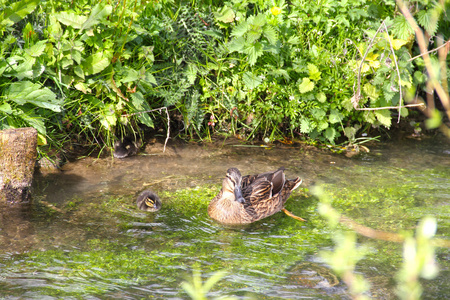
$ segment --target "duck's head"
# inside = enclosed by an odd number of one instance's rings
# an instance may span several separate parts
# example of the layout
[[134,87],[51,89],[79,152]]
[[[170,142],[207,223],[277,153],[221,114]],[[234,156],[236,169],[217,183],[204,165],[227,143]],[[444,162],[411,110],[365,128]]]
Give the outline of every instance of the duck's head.
[[242,177],[240,171],[236,168],[231,168],[227,170],[227,172],[226,176],[223,182],[223,191],[234,195],[234,200],[242,204],[245,203],[245,198],[244,200],[241,187],[241,183]]
[[162,205],[161,201],[157,195],[153,192],[149,190],[144,190],[138,197],[136,203],[138,208],[142,210],[150,212],[154,212],[160,210]]

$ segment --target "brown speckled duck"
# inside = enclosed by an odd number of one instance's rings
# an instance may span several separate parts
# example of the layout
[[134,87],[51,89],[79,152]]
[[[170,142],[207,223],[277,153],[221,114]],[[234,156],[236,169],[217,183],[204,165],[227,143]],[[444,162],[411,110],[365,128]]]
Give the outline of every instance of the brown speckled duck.
[[136,203],[138,208],[142,210],[150,212],[154,212],[160,210],[162,205],[160,198],[153,192],[149,190],[144,190],[138,197]]
[[288,215],[298,220],[305,221],[304,219],[296,216],[284,209],[284,205],[291,192],[299,186],[303,181],[299,178],[288,180],[285,179],[284,168],[281,168],[276,171],[253,175],[249,175],[242,177],[240,171],[236,168],[229,168],[227,172],[222,188],[218,195],[211,201],[208,207],[208,212],[209,216],[220,223],[229,224],[246,224],[251,223],[272,215],[282,210]]

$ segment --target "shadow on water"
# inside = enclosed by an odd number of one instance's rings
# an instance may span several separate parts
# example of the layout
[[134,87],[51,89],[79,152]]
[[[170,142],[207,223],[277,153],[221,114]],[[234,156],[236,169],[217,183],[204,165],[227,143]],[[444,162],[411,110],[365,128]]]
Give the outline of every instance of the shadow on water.
[[[351,158],[304,146],[245,147],[231,143],[171,146],[162,154],[162,145],[154,144],[141,155],[122,160],[85,158],[64,166],[61,172],[37,175],[35,182],[35,202],[25,209],[2,209],[0,233],[0,295],[10,299],[36,298],[129,299],[151,298],[162,299],[187,299],[179,284],[190,277],[193,268],[200,268],[204,280],[219,270],[227,270],[227,276],[214,286],[211,296],[234,295],[244,299],[301,299],[305,298],[336,299],[349,298],[347,288],[319,257],[320,250],[332,250],[332,232],[317,212],[317,199],[309,195],[308,188],[318,183],[329,191],[335,207],[361,224],[388,231],[412,230],[421,217],[430,214],[437,217],[440,237],[449,239],[450,159],[450,144],[447,140],[404,141],[371,145],[371,152]],[[290,196],[285,208],[307,219],[308,223],[301,223],[281,213],[246,226],[226,227],[211,221],[206,212],[208,203],[218,192],[227,168],[236,166],[245,174],[269,171],[284,165],[288,179],[299,175],[304,180],[302,186]],[[361,237],[359,242],[369,245],[370,251],[356,268],[371,282],[370,296],[382,299],[393,299],[395,284],[393,277],[401,261],[402,245],[371,240]],[[438,260],[442,269],[437,279],[423,283],[425,289],[424,298],[448,297],[449,253],[438,249]],[[144,189],[152,189],[162,198],[163,206],[159,212],[149,213],[136,210],[135,197]]]

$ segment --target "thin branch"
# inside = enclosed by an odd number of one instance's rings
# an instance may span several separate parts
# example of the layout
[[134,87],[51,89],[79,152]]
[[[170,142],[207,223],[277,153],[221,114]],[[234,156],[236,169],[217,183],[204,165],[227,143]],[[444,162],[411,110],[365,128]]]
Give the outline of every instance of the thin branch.
[[425,55],[428,54],[435,52],[444,47],[448,45],[450,46],[450,40],[440,46],[432,50],[427,51],[426,53],[422,53],[416,56],[409,59],[408,62],[409,62]]
[[398,111],[399,109],[398,118],[398,123],[400,122],[402,103],[403,102],[402,91],[401,78],[399,69],[397,61],[393,47],[389,33],[386,25],[384,21],[383,20],[382,25],[384,25],[388,40],[390,45],[390,49],[392,53],[394,62],[395,64],[398,77],[399,89],[399,102]]
[[355,110],[367,111],[378,110],[393,109],[397,109],[409,107],[423,107],[423,109],[425,108],[425,104],[423,103],[420,103],[416,104],[410,104],[399,106],[391,106],[383,107],[365,108],[356,108]]
[[146,113],[157,111],[159,111],[160,114],[163,109],[164,109],[166,113],[167,119],[167,123],[168,127],[167,131],[167,135],[165,140],[163,152],[165,152],[167,143],[170,136],[170,118],[167,107],[162,107],[154,109],[145,111],[144,111],[128,114],[121,115],[124,117],[128,117],[141,114]]

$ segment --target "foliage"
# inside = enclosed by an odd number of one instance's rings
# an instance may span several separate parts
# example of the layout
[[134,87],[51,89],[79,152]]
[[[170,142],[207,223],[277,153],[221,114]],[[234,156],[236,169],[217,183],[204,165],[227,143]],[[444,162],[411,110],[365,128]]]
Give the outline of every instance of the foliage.
[[[109,146],[115,138],[142,133],[141,127],[160,127],[170,121],[182,132],[192,138],[208,138],[211,133],[234,134],[246,139],[261,138],[269,142],[282,137],[315,139],[327,143],[334,143],[343,138],[354,139],[356,134],[378,126],[391,127],[393,114],[389,109],[356,111],[351,101],[360,70],[361,97],[357,108],[376,109],[403,105],[401,94],[419,85],[426,90],[422,60],[409,61],[416,51],[412,43],[412,30],[403,16],[396,13],[395,3],[389,0],[355,1],[239,1],[119,1],[115,4],[85,0],[73,4],[68,1],[1,0],[0,23],[0,36],[4,42],[0,46],[0,128],[32,126],[38,130],[41,144],[60,147],[70,140]],[[410,1],[414,16],[431,37],[441,35],[446,39],[448,29],[445,9],[435,2]],[[171,107],[171,120],[164,120],[165,116],[146,112],[157,107]],[[380,24],[383,19],[391,32],[374,33]],[[398,111],[406,117],[406,107]],[[430,121],[430,126],[436,126],[437,122]]]

